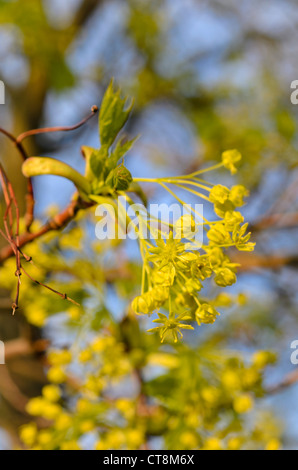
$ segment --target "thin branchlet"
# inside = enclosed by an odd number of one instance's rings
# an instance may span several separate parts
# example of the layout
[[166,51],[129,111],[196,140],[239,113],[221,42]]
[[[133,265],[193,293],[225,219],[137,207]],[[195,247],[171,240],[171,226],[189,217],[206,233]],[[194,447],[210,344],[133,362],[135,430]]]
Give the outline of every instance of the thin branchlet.
[[[8,242],[8,246],[11,251],[11,254],[15,256],[16,262],[16,268],[15,275],[17,278],[16,297],[12,305],[12,314],[14,315],[19,308],[19,304],[21,281],[22,274],[25,274],[31,281],[44,288],[45,288],[64,299],[76,305],[80,305],[72,299],[67,294],[63,294],[56,290],[31,277],[29,273],[22,266],[21,260],[22,256],[26,262],[32,263],[32,258],[24,253],[21,249],[20,226],[20,211],[13,187],[6,174],[4,169],[0,163],[0,180],[4,197],[6,208],[3,218],[4,230],[0,229],[0,235]],[[58,219],[55,226],[55,218],[52,223],[48,223],[49,229],[56,226],[58,228],[59,223]]]
[[[61,132],[65,132],[72,131],[78,129],[88,122],[93,116],[97,114],[98,110],[98,106],[92,106],[90,114],[85,118],[77,124],[73,126],[59,127],[51,127],[39,129],[30,130],[21,134],[17,137],[13,136],[11,133],[0,127],[0,132],[5,136],[14,144],[18,151],[23,161],[27,160],[29,157],[24,147],[22,142],[29,137],[37,135],[46,133]],[[34,221],[34,212],[35,204],[33,183],[31,178],[28,178],[27,184],[26,205],[26,212],[24,218],[27,232],[30,232],[30,230]]]
[[19,143],[23,142],[23,141],[29,137],[37,135],[46,134],[44,133],[66,132],[76,130],[83,126],[85,124],[98,112],[98,107],[94,105],[91,109],[91,113],[85,118],[81,121],[73,126],[51,127],[36,129],[31,130],[23,133],[18,136],[16,140]]

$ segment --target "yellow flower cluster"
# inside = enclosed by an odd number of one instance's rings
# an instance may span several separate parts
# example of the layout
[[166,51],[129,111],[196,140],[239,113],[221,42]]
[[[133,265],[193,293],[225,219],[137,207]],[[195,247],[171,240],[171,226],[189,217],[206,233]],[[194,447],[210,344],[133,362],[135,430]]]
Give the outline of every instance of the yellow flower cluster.
[[[157,182],[182,204],[186,204],[172,190],[168,188],[168,184],[176,185],[178,189],[183,189],[211,203],[219,219],[211,222],[207,220],[201,215],[202,222],[197,221],[198,214],[183,215],[175,224],[166,238],[162,232],[157,230],[154,242],[139,240],[144,263],[143,272],[142,294],[134,299],[132,306],[133,311],[139,314],[150,315],[154,312],[158,313],[158,319],[153,320],[161,325],[149,331],[159,332],[162,342],[169,332],[176,342],[178,337],[182,337],[181,329],[192,329],[192,322],[210,324],[214,322],[219,314],[212,302],[206,300],[201,294],[206,281],[212,277],[216,285],[224,288],[234,285],[237,280],[236,274],[238,265],[230,261],[226,251],[229,247],[234,247],[240,251],[253,251],[255,243],[250,242],[251,234],[247,232],[248,224],[244,222],[244,216],[236,209],[244,205],[244,198],[248,196],[248,192],[244,186],[240,185],[234,186],[230,189],[222,185],[214,185],[199,178],[200,174],[223,166],[230,169],[232,173],[236,172],[235,164],[241,160],[241,154],[236,150],[231,150],[223,153],[222,163],[212,168],[199,171],[183,177],[174,177],[155,180],[137,179],[141,182]],[[206,240],[199,249],[192,247],[184,239],[191,239],[193,234],[201,225],[206,233]]]

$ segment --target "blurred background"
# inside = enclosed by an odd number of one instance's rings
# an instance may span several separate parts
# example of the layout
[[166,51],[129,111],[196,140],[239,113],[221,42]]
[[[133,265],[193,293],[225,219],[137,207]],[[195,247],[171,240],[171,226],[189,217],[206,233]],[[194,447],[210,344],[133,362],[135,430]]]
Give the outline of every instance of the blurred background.
[[[113,75],[125,93],[135,98],[134,112],[127,129],[128,134],[141,136],[126,162],[134,176],[159,176],[163,174],[180,174],[197,168],[206,161],[215,162],[220,160],[222,151],[235,147],[244,155],[237,181],[246,185],[251,191],[249,202],[243,211],[250,222],[257,247],[255,253],[236,257],[242,266],[235,292],[245,292],[249,301],[218,326],[227,343],[241,349],[271,349],[279,354],[278,364],[267,376],[268,387],[283,384],[268,400],[276,415],[283,423],[285,448],[298,449],[297,403],[298,369],[290,361],[292,341],[298,340],[297,292],[298,272],[298,147],[297,134],[298,108],[291,103],[291,81],[298,79],[298,9],[294,0],[98,0],[0,0],[0,77],[6,87],[6,104],[0,107],[0,125],[16,135],[31,128],[74,124],[86,116],[94,103],[99,105],[104,90]],[[21,317],[10,317],[10,300],[5,291],[0,291],[0,339],[13,346],[8,364],[9,373],[0,365],[0,448],[10,448],[12,439],[17,443],[16,428],[27,420],[22,407],[25,396],[36,396],[45,381],[39,350],[30,355],[19,354],[15,342],[24,339],[42,347],[42,332]],[[29,154],[55,156],[82,170],[84,166],[79,150],[82,144],[98,146],[96,119],[74,133],[47,135],[25,142]],[[38,217],[45,219],[45,209],[50,205],[65,206],[73,191],[72,185],[53,177],[36,179],[35,186]],[[20,175],[20,158],[12,145],[1,136],[0,157],[21,201],[25,191],[25,183]]]

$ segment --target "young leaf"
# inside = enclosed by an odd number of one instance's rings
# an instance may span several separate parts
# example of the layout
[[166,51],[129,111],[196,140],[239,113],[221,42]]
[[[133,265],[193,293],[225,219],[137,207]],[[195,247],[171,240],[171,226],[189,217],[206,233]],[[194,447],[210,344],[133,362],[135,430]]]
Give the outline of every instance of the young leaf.
[[125,191],[128,189],[130,185],[133,180],[132,176],[128,169],[123,165],[120,165],[114,170],[113,175],[113,184],[115,189],[118,190]]
[[106,161],[108,157],[107,149],[103,146],[100,150],[87,146],[83,146],[81,150],[84,157],[86,161],[86,167],[85,176],[91,183],[95,178],[99,179],[103,170]]
[[90,170],[91,168],[93,174],[93,178],[95,177],[99,180],[101,176],[104,168],[107,157],[106,153],[101,149],[99,150],[95,150],[92,154],[90,158]]
[[112,80],[105,94],[101,106],[99,120],[99,129],[101,144],[109,148],[114,142],[117,136],[126,123],[128,119],[134,103],[127,104],[127,98],[121,99],[120,90],[115,90],[113,81]]
[[124,156],[132,147],[135,142],[138,138],[137,136],[135,139],[131,140],[122,139],[118,142],[117,143],[108,161],[107,162],[107,166],[110,170],[114,169],[117,165],[120,159],[124,157]]

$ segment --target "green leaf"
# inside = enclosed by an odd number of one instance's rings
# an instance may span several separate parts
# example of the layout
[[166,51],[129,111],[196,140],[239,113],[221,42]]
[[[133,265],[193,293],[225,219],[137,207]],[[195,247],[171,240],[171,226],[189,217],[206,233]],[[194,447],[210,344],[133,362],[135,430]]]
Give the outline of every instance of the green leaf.
[[113,185],[116,190],[125,191],[129,188],[130,185],[133,180],[132,176],[128,169],[123,165],[121,165],[114,170],[113,181]]
[[127,103],[127,98],[121,98],[120,90],[114,89],[113,79],[107,89],[102,101],[99,118],[99,131],[101,144],[109,148],[114,142],[117,136],[126,123],[128,119],[133,106],[133,102]]
[[103,171],[106,159],[107,158],[105,153],[100,150],[95,150],[92,154],[90,158],[90,167],[94,176],[99,180],[101,176]]
[[105,184],[115,190],[124,191],[128,189],[130,185],[133,180],[132,176],[128,169],[123,165],[119,165],[118,167],[111,171],[110,172],[107,177],[105,181]]
[[105,161],[107,160],[108,156],[107,148],[103,147],[99,150],[88,146],[82,146],[82,152],[84,157],[86,161],[86,167],[85,176],[91,183],[95,179],[100,179],[102,173],[105,165]]
[[116,168],[119,162],[124,156],[131,148],[136,139],[134,139],[130,141],[126,141],[125,139],[121,139],[117,144],[115,148],[107,161],[106,166],[107,170],[110,171]]
[[140,136],[138,136],[131,140],[127,140],[126,137],[117,142],[116,146],[112,153],[111,157],[117,158],[117,162],[122,158],[123,158],[125,154],[129,152],[139,137]]

